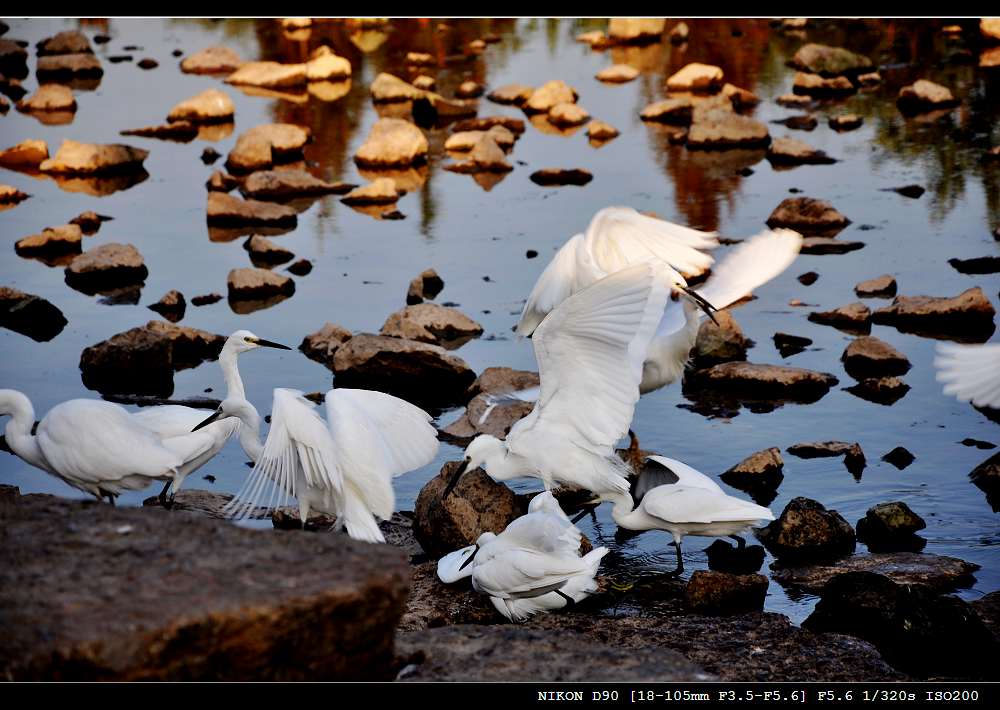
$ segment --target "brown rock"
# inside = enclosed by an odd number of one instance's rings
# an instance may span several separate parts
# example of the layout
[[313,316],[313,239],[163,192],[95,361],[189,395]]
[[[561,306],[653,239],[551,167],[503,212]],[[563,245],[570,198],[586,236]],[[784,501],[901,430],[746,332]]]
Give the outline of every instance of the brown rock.
[[818,120],[813,114],[806,114],[804,115],[795,115],[782,119],[772,121],[772,123],[780,124],[784,125],[790,129],[797,130],[812,131],[818,126]]
[[599,71],[595,77],[600,81],[608,83],[627,83],[637,78],[640,72],[635,68],[627,64],[616,64]]
[[144,127],[119,131],[121,135],[145,137],[186,142],[190,141],[198,136],[198,128],[195,124],[185,121],[178,121],[162,125]]
[[774,556],[783,562],[794,563],[819,559],[840,557],[851,554],[855,548],[855,532],[837,511],[827,509],[817,501],[801,497],[791,500],[776,520],[757,531],[757,537]]
[[524,111],[530,113],[548,113],[553,106],[562,103],[575,103],[577,99],[577,92],[562,80],[552,80],[535,89],[530,98],[524,103]]
[[768,226],[773,228],[784,227],[791,228],[801,232],[810,234],[835,230],[839,230],[851,223],[849,219],[840,213],[827,201],[806,197],[791,197],[782,201],[771,214],[766,222]]
[[649,42],[660,41],[666,26],[665,18],[610,18],[608,28],[608,35],[613,42],[625,44],[635,43],[639,44]]
[[803,254],[824,255],[829,254],[843,254],[864,248],[865,244],[863,242],[849,241],[817,236],[813,236],[804,238],[800,252]]
[[[907,550],[915,537],[914,533],[926,527],[926,522],[901,501],[878,504],[868,509],[864,518],[858,521],[856,528],[859,541],[864,542],[874,552],[886,552],[894,549]],[[927,541],[917,538],[922,543]]]
[[464,131],[487,131],[496,126],[502,126],[515,135],[521,135],[525,130],[525,124],[523,120],[506,116],[490,116],[488,117],[481,117],[457,121],[452,127],[455,132]]
[[436,81],[433,77],[426,75],[420,75],[411,82],[412,86],[423,91],[433,91],[436,86]]
[[787,452],[801,458],[834,457],[844,456],[844,462],[847,469],[858,478],[866,465],[866,460],[860,444],[837,441],[826,441],[795,444],[787,448]]
[[257,300],[266,299],[280,295],[288,296],[293,294],[295,290],[295,283],[291,278],[260,268],[244,268],[230,270],[227,279],[228,292],[230,300]]
[[773,140],[768,150],[767,158],[774,165],[828,164],[838,162],[833,158],[827,155],[824,151],[816,149],[802,141],[793,138],[784,137]]
[[169,321],[174,323],[182,319],[186,309],[186,301],[182,293],[177,290],[170,290],[158,301],[148,306],[148,308],[158,313],[164,317]]
[[875,311],[872,316],[873,323],[892,325],[902,330],[907,331],[979,335],[993,333],[995,310],[979,286],[968,289],[955,297],[897,296],[891,305]]
[[487,96],[489,100],[499,104],[510,104],[518,106],[524,105],[530,98],[534,91],[534,87],[522,84],[515,83],[502,86],[490,92]]
[[68,224],[55,227],[45,228],[41,233],[25,237],[15,242],[15,252],[21,256],[53,256],[81,252],[82,230],[78,225]]
[[244,63],[238,53],[228,47],[220,46],[211,46],[185,58],[180,64],[182,72],[196,74],[230,74],[238,69]]
[[257,171],[249,175],[240,187],[240,191],[244,196],[259,200],[280,201],[303,197],[317,196],[328,194],[342,194],[349,191],[353,186],[342,183],[330,183],[315,177],[304,170],[289,169]]
[[717,571],[696,570],[692,575],[685,591],[685,605],[692,613],[708,615],[728,615],[762,611],[768,585],[768,578],[759,574],[740,575]]
[[278,89],[298,87],[306,84],[306,64],[283,64],[271,61],[251,61],[244,63],[225,79],[225,83],[236,85],[248,86],[271,89]]
[[729,83],[725,83],[722,88],[722,94],[729,98],[735,110],[740,111],[754,107],[760,103],[760,98],[752,92]]
[[[532,411],[535,405],[535,401],[524,401],[514,396],[508,397],[497,397],[487,392],[476,395],[469,403],[461,416],[451,424],[439,431],[446,439],[457,445],[467,445],[476,435],[487,434],[504,439],[514,424]],[[537,374],[531,372],[535,377],[535,386],[537,386]]]
[[341,201],[349,205],[386,205],[395,203],[401,195],[392,178],[380,177],[368,184],[351,190]]
[[449,170],[466,173],[489,172],[503,173],[511,171],[513,167],[508,161],[504,152],[491,135],[492,131],[506,130],[498,127],[484,133],[480,133],[478,139],[468,155],[468,159],[445,167]]
[[781,584],[814,594],[822,593],[826,584],[836,576],[850,572],[867,572],[884,575],[899,584],[914,584],[925,585],[939,593],[952,591],[958,587],[968,586],[974,579],[972,573],[980,567],[956,558],[925,553],[904,552],[855,554],[833,562],[785,567],[773,571],[772,578]]
[[131,244],[107,243],[89,250],[76,257],[65,270],[65,281],[72,287],[85,293],[91,294],[104,290],[143,282],[148,274],[148,270],[139,251]]
[[37,62],[36,73],[39,82],[57,82],[63,80],[79,78],[96,78],[103,75],[103,70],[97,57],[91,53],[77,53],[39,57]]
[[0,166],[16,170],[23,169],[37,169],[49,156],[46,141],[29,139],[0,152]]
[[807,318],[812,322],[832,326],[853,332],[869,333],[871,328],[871,312],[866,305],[860,302],[856,302],[829,311],[817,312],[811,312]]
[[903,87],[900,91],[897,100],[897,106],[905,113],[916,113],[956,106],[960,103],[948,88],[922,79],[911,85]]
[[880,84],[882,80],[881,75],[877,72],[872,72],[860,74],[857,78],[858,81],[861,86],[870,87]]
[[29,195],[9,185],[0,184],[0,204],[9,205],[14,205],[28,198]]
[[195,307],[213,304],[223,299],[223,295],[216,293],[211,293],[192,297],[191,302]]
[[843,115],[831,116],[828,121],[829,127],[836,131],[850,131],[859,128],[863,123],[863,118],[855,114],[841,114]]
[[52,173],[84,175],[136,171],[141,171],[143,162],[148,155],[148,151],[119,144],[87,144],[65,139],[55,156],[39,164],[39,171]]
[[485,90],[482,84],[474,81],[466,81],[461,83],[456,91],[456,97],[465,99],[472,98],[476,98],[482,95]]
[[483,327],[456,309],[429,303],[422,303],[415,305],[409,305],[388,317],[380,331],[382,335],[444,345],[446,341],[460,340],[464,341],[482,334]]
[[588,171],[581,169],[569,169],[547,168],[533,172],[530,176],[530,179],[537,184],[545,186],[552,186],[575,185],[580,186],[585,185],[593,179],[593,175]]
[[45,56],[82,53],[94,53],[86,35],[78,30],[70,30],[61,32],[36,43],[36,47],[38,56]]
[[333,365],[333,357],[338,347],[352,337],[352,333],[344,328],[328,322],[319,331],[305,336],[299,348],[307,357],[321,363],[332,369]]
[[688,41],[689,33],[690,33],[689,26],[684,22],[680,22],[672,28],[668,34],[669,41],[674,45],[678,45],[683,44]]
[[51,340],[61,332],[67,323],[65,316],[57,307],[43,298],[8,287],[0,286],[0,326],[27,336],[38,342],[46,342]]
[[472,150],[483,135],[488,133],[497,145],[507,152],[512,148],[516,139],[513,133],[502,126],[497,125],[486,131],[460,131],[449,136],[445,143],[445,149],[449,151],[463,152]]
[[300,156],[303,148],[310,138],[310,129],[285,123],[259,125],[249,129],[239,136],[235,146],[228,156],[226,165],[229,170],[235,172],[247,172],[271,168],[277,162],[285,161]]
[[235,113],[235,107],[229,96],[225,93],[216,89],[208,89],[175,105],[170,111],[167,118],[168,122],[181,121],[187,121],[193,123],[223,123],[232,121]]
[[885,405],[893,404],[904,396],[909,391],[910,387],[897,377],[886,377],[882,378],[865,378],[845,390],[863,399]]
[[729,485],[752,494],[775,491],[783,479],[783,460],[778,447],[773,447],[756,452],[722,474],[720,478]]
[[290,207],[254,200],[244,200],[220,191],[210,191],[208,195],[207,212],[207,222],[212,225],[223,226],[242,226],[246,225],[263,226],[288,226],[295,225],[297,221],[297,212]]
[[826,394],[830,387],[838,383],[837,378],[832,375],[799,368],[741,362],[727,362],[693,373],[692,380],[706,387],[737,391],[758,397],[804,399],[814,401]]
[[413,532],[424,550],[435,558],[474,543],[483,532],[502,532],[506,526],[525,512],[513,491],[501,483],[494,482],[481,468],[465,472],[447,498],[441,497],[453,473],[461,466],[461,462],[449,462],[421,490],[415,503]]
[[70,224],[76,225],[80,227],[84,234],[90,235],[96,233],[99,229],[103,222],[112,220],[113,218],[109,216],[99,214],[93,211],[88,210],[80,214],[76,217],[70,220]]
[[640,118],[645,121],[650,121],[680,125],[689,125],[692,119],[693,111],[693,105],[690,99],[686,97],[680,97],[658,101],[648,105],[640,113]]
[[444,283],[437,273],[434,269],[427,269],[412,280],[409,285],[406,298],[407,305],[411,305],[422,303],[425,299],[429,300],[435,298],[444,287]]
[[306,78],[309,82],[342,80],[352,76],[352,68],[348,59],[337,55],[326,45],[321,45],[312,53],[311,58],[306,64]]
[[716,66],[697,63],[689,63],[667,79],[667,90],[673,92],[714,92],[721,88],[723,81],[723,70]]
[[731,100],[724,96],[705,101],[695,107],[692,118],[692,124],[687,137],[687,145],[689,149],[717,149],[766,147],[771,141],[768,129],[765,124],[734,112]]
[[895,295],[897,291],[897,284],[895,278],[887,274],[858,283],[855,287],[855,293],[860,297],[890,297]]
[[835,76],[851,76],[859,74],[871,69],[873,65],[870,59],[842,48],[810,43],[801,47],[790,61],[790,65],[804,72],[809,72],[826,77]]
[[278,245],[270,239],[260,235],[253,235],[245,241],[244,246],[248,251],[255,266],[261,266],[274,265],[288,262],[294,258],[294,253]]
[[911,368],[911,364],[905,356],[887,343],[873,336],[862,336],[852,341],[846,348],[841,357],[846,371],[858,380],[868,377],[896,376],[904,374]]
[[41,84],[33,95],[18,102],[17,109],[23,112],[48,112],[52,111],[67,112],[76,112],[77,105],[72,91],[69,87],[59,84]]
[[807,347],[813,344],[812,340],[808,338],[780,332],[776,332],[772,337],[775,345],[782,357],[788,357],[803,351]]
[[388,103],[417,100],[426,97],[427,92],[417,88],[393,75],[383,72],[378,75],[372,83],[370,90],[374,103]]
[[206,184],[209,191],[229,192],[241,184],[240,180],[219,170],[214,170]]
[[574,39],[578,42],[590,45],[595,50],[603,49],[608,46],[609,42],[606,34],[602,31],[598,30],[594,30],[578,34]]
[[428,149],[428,142],[422,131],[412,123],[401,119],[391,118],[380,118],[373,126],[365,142],[354,156],[356,164],[365,167],[405,167],[426,161]]
[[615,138],[619,135],[619,131],[613,126],[601,120],[593,119],[587,125],[586,132],[591,142],[605,142]]
[[691,353],[695,367],[702,368],[723,362],[746,359],[747,350],[754,345],[752,340],[746,338],[740,326],[730,312],[723,310],[715,314],[718,325],[710,320],[703,321],[698,331],[696,341]]
[[798,72],[794,78],[793,87],[793,92],[797,94],[820,97],[829,96],[841,96],[856,93],[856,88],[849,79],[843,76],[839,76],[832,78],[825,78],[817,74]]
[[1000,511],[1000,452],[981,463],[969,473],[969,479],[986,494],[987,500],[994,512]]
[[306,276],[311,272],[313,267],[312,262],[307,259],[300,259],[289,266],[287,270],[294,275],[299,276]]
[[569,127],[581,125],[590,119],[590,115],[586,110],[574,103],[564,103],[555,104],[548,112],[548,120],[554,125],[560,127]]
[[790,108],[803,108],[812,104],[813,100],[811,97],[791,93],[793,94],[785,94],[781,95],[775,99],[776,103],[782,106]]

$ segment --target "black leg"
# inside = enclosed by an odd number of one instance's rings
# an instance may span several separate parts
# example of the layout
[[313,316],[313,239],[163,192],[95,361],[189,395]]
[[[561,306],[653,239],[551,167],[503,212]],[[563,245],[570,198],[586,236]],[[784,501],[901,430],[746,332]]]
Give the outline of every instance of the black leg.
[[114,494],[110,493],[106,493],[107,498],[109,503],[112,507],[116,506]]
[[745,549],[746,544],[744,539],[736,535],[730,535],[729,538],[734,540],[737,542],[738,548],[741,551]]
[[674,542],[670,544],[675,545],[676,549],[677,568],[673,571],[667,574],[675,577],[679,576],[684,572],[683,564],[681,546],[680,542]]
[[593,515],[596,521],[596,515],[594,515],[594,512],[599,505],[599,503],[593,505],[585,506],[575,517],[571,519],[571,522],[575,524],[583,518],[589,513]]
[[562,597],[566,602],[565,608],[575,605],[575,600],[571,597],[559,590],[555,590],[555,593]]

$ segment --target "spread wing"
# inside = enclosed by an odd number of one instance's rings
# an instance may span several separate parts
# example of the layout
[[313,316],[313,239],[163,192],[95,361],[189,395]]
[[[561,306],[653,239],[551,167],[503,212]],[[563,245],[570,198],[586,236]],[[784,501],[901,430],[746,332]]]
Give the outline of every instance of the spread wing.
[[937,380],[944,383],[944,393],[955,397],[962,401],[970,401],[973,405],[1000,409],[1000,344],[970,345],[962,345],[954,343],[942,343],[937,346],[937,356],[934,363],[937,370]]
[[717,263],[710,278],[697,292],[717,309],[721,309],[750,294],[755,289],[781,274],[797,258],[803,239],[799,233],[788,229],[764,231],[736,247]]
[[516,329],[518,335],[524,337],[531,335],[546,315],[577,290],[578,278],[578,250],[583,247],[583,234],[578,234],[565,243],[558,251],[536,282],[524,306],[521,317]]

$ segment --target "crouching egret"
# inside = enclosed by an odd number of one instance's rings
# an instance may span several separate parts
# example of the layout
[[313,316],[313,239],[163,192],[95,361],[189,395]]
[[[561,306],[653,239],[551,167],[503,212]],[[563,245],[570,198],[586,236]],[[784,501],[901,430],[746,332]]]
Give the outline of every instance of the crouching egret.
[[273,484],[267,509],[283,504],[288,495],[297,499],[303,528],[311,510],[336,516],[338,528],[346,529],[351,538],[373,542],[385,542],[376,519],[390,519],[396,505],[391,479],[433,461],[440,445],[429,414],[409,403],[381,392],[355,389],[331,389],[325,396],[327,420],[323,420],[312,403],[298,390],[275,388],[270,429],[265,443],[260,443],[260,418],[256,409],[243,397],[227,398],[213,414],[199,424],[195,430],[235,416],[251,434],[248,444],[255,469],[226,509],[236,518],[244,517],[261,504],[270,480]]
[[979,345],[961,345],[954,343],[940,343],[937,347],[937,355],[934,362],[937,369],[937,380],[944,383],[944,393],[955,397],[961,401],[968,401],[978,407],[1000,408],[1000,343]]
[[497,481],[526,476],[540,477],[547,491],[558,484],[589,490],[599,496],[627,494],[629,468],[615,454],[614,445],[628,430],[638,398],[644,356],[668,299],[669,289],[662,277],[661,267],[654,263],[644,263],[617,272],[572,295],[557,306],[534,331],[533,345],[538,363],[540,383],[539,398],[531,412],[513,425],[504,442],[490,435],[477,436],[466,449],[463,464],[456,471],[442,495],[446,497],[466,470],[482,466],[488,475]]
[[[254,439],[252,434],[240,425],[236,418],[212,423],[201,430],[204,434],[212,437],[212,446],[197,457],[187,461],[179,468],[174,478],[168,481],[159,495],[161,504],[165,507],[171,507],[174,497],[188,475],[202,466],[217,455],[231,436],[238,431],[241,445],[245,453],[249,456]],[[140,423],[150,429],[161,439],[165,439],[189,434],[205,417],[205,410],[181,405],[161,405],[141,409],[131,415]],[[248,330],[238,330],[228,337],[220,353],[219,360],[227,390],[227,398],[245,398],[245,391],[238,369],[237,361],[239,354],[262,347],[291,350],[288,346],[260,338]],[[168,488],[170,493],[169,502],[167,496]]]
[[680,461],[660,456],[649,456],[645,467],[632,486],[631,492],[613,498],[612,518],[620,527],[635,531],[663,530],[671,533],[676,550],[677,567],[671,574],[678,575],[683,572],[681,541],[686,536],[720,537],[725,536],[734,538],[742,550],[745,544],[744,540],[737,536],[762,521],[774,520],[774,515],[769,509],[726,494],[712,479]]
[[475,545],[463,548],[444,557],[438,562],[438,577],[449,584],[471,575],[474,590],[488,595],[495,608],[510,621],[522,621],[537,613],[551,611],[575,604],[597,590],[595,578],[601,559],[609,552],[605,547],[597,548],[581,557],[579,553],[581,533],[567,518],[550,492],[546,491],[531,500],[528,513],[513,521],[498,535],[489,531],[480,535]]

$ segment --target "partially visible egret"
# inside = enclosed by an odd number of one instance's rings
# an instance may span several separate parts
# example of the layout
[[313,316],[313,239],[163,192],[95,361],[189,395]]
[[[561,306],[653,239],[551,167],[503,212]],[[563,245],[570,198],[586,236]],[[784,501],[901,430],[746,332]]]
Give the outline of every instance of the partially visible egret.
[[962,345],[954,343],[940,343],[937,347],[937,356],[934,362],[937,372],[937,380],[944,383],[944,393],[955,397],[961,401],[968,401],[979,407],[1000,408],[1000,343],[977,345]]
[[646,467],[634,482],[630,493],[621,494],[613,498],[612,518],[620,527],[635,531],[662,530],[671,533],[676,550],[677,567],[671,574],[678,575],[683,572],[681,541],[686,536],[720,537],[725,536],[734,538],[742,550],[746,542],[738,536],[760,522],[774,520],[774,515],[769,509],[726,494],[712,479],[680,461],[660,456],[648,456]]
[[427,464],[435,458],[439,445],[430,415],[414,405],[381,392],[355,389],[331,389],[325,396],[327,420],[323,420],[312,403],[298,390],[275,388],[270,427],[265,444],[260,444],[260,418],[256,409],[243,397],[226,398],[216,412],[196,426],[196,430],[229,417],[238,418],[250,433],[247,443],[255,468],[227,509],[235,518],[243,517],[260,504],[270,481],[274,484],[267,507],[275,507],[275,493],[296,498],[303,527],[312,509],[337,517],[337,527],[346,529],[351,538],[373,542],[385,542],[376,518],[390,519],[395,506],[392,478]]
[[539,368],[540,396],[532,412],[513,425],[504,442],[490,435],[477,436],[466,449],[464,460],[442,494],[447,497],[465,470],[481,467],[496,481],[528,476],[540,478],[547,491],[558,484],[585,489],[599,495],[628,493],[628,466],[615,455],[614,445],[628,430],[639,395],[643,359],[669,295],[659,264],[645,263],[617,272],[563,300],[534,331],[533,344]]
[[537,613],[555,610],[577,603],[597,590],[595,578],[601,559],[609,552],[605,547],[597,548],[581,557],[579,553],[581,533],[567,518],[550,492],[546,491],[532,498],[528,513],[513,521],[498,535],[489,531],[480,535],[475,545],[463,548],[444,557],[438,562],[438,577],[449,584],[471,575],[474,590],[488,595],[495,608],[510,621],[522,621]]

